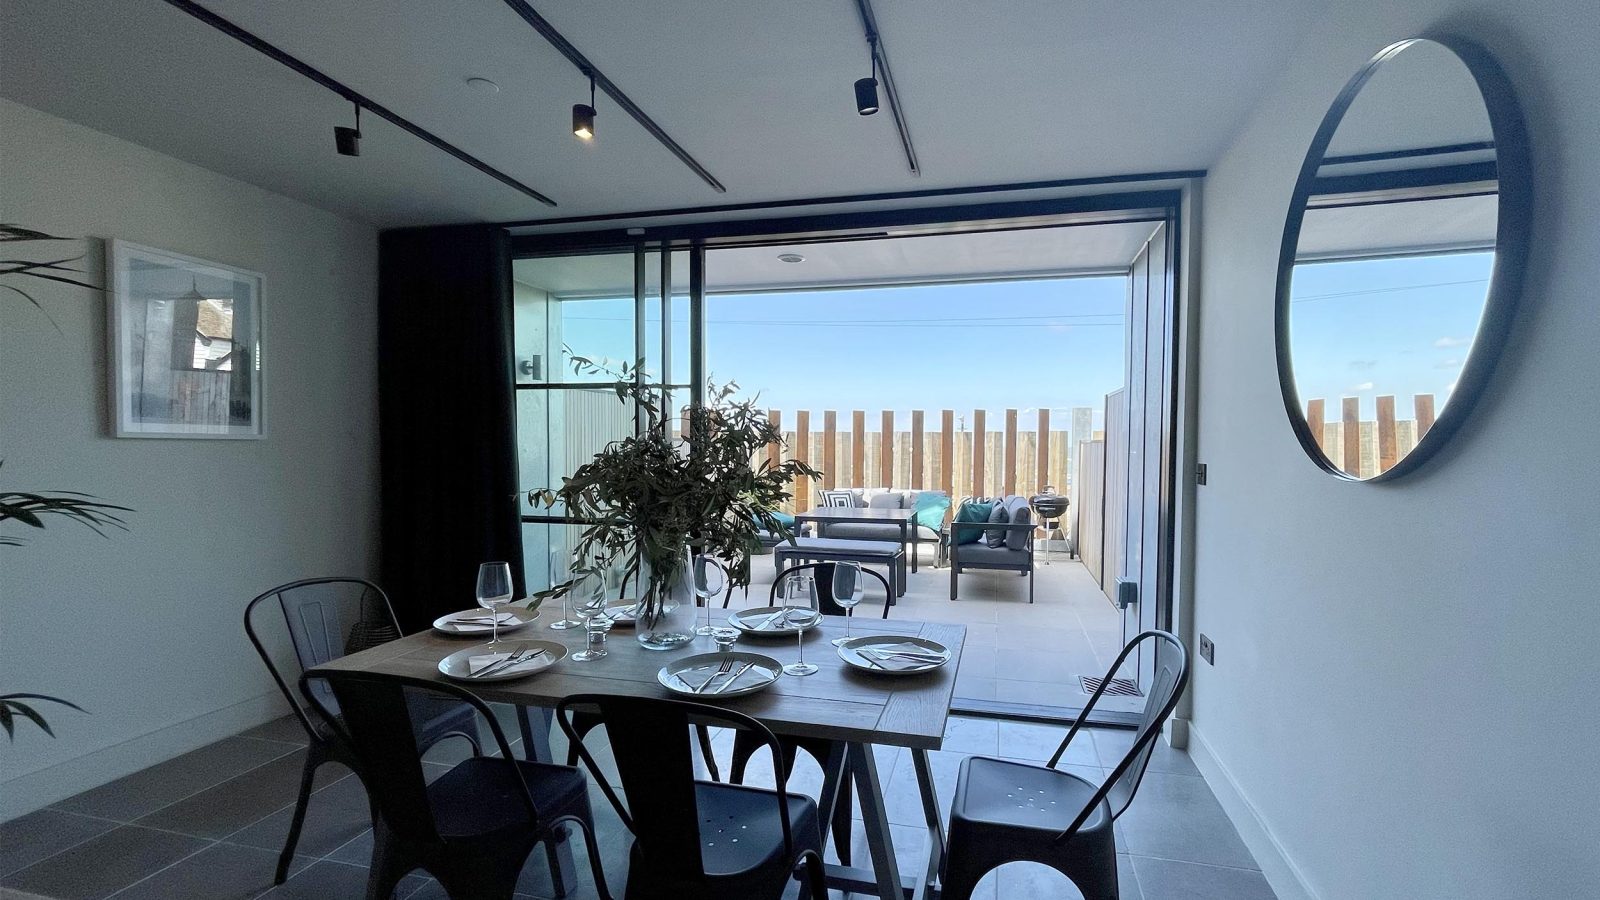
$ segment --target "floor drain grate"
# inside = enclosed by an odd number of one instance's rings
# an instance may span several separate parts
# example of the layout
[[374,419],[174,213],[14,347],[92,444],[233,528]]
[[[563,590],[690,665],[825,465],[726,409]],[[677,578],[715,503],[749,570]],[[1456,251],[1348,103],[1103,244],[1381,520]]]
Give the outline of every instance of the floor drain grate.
[[[1104,693],[1109,695],[1138,697],[1143,695],[1134,680],[1125,678],[1112,678]],[[1100,686],[1104,679],[1096,676],[1079,676],[1083,691],[1087,694],[1093,694]]]

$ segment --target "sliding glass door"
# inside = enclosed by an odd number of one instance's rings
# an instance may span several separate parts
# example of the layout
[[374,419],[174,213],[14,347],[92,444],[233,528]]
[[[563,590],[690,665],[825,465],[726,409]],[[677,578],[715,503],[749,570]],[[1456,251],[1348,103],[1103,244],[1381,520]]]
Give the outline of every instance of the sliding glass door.
[[[624,373],[645,387],[676,434],[685,408],[698,396],[690,375],[699,344],[690,327],[690,251],[640,244],[623,250],[519,259],[513,265],[514,332],[520,484],[523,490],[554,488],[608,444],[644,427],[645,412],[633,403],[619,400],[612,386]],[[529,590],[541,590],[563,576],[579,526],[563,509],[532,506],[523,496],[524,565]]]

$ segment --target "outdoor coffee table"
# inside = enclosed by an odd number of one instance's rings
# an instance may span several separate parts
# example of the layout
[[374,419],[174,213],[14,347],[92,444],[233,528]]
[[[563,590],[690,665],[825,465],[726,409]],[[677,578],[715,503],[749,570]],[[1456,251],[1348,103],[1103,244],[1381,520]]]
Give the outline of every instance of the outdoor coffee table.
[[[751,716],[779,735],[830,739],[836,749],[825,764],[818,819],[826,842],[841,783],[847,772],[854,782],[872,868],[828,864],[830,887],[885,898],[924,897],[941,867],[945,846],[943,817],[933,782],[928,751],[941,748],[966,632],[962,625],[889,619],[854,619],[850,633],[915,636],[935,640],[951,650],[951,661],[937,670],[909,677],[882,677],[856,671],[841,660],[828,641],[845,633],[845,618],[825,615],[822,624],[806,633],[806,658],[821,670],[807,677],[784,676],[764,692],[717,703]],[[646,651],[629,632],[613,632],[607,642],[608,656],[589,662],[574,662],[570,655],[548,670],[523,679],[463,685],[486,702],[517,705],[528,758],[555,763],[549,746],[550,710],[568,695],[596,692],[641,697],[677,698],[657,681],[658,669],[680,657],[714,650],[711,638],[697,638],[675,651]],[[925,814],[929,853],[924,869],[902,878],[892,842],[884,790],[872,745],[908,748]],[[471,644],[461,639],[425,631],[329,662],[310,671],[363,671],[444,681],[437,668],[440,659]],[[516,633],[516,640],[537,639],[562,643],[572,650],[582,649],[586,639],[583,629],[551,630],[542,619]],[[570,843],[562,840],[551,851],[553,879],[557,896],[566,896],[576,885]],[[788,663],[798,659],[796,640],[744,641],[740,646]],[[528,715],[530,706],[543,714]]]
[[[916,523],[917,510],[887,508],[818,507],[796,516],[796,523],[813,522],[818,523],[818,537],[827,537],[828,524],[853,523],[894,525],[899,528],[901,545],[910,561],[910,571],[917,572],[917,563],[915,551]],[[902,559],[901,582],[905,580],[905,563]]]

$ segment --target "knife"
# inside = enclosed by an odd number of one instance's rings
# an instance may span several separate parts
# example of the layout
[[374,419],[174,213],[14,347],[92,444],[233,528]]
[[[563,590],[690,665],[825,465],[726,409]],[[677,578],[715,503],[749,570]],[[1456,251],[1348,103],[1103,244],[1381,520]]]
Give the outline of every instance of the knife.
[[471,675],[472,678],[478,678],[534,659],[545,652],[542,647],[522,650]]
[[733,673],[733,675],[719,687],[711,691],[712,695],[720,694],[727,690],[738,678],[756,664],[753,662],[746,662],[743,666]]

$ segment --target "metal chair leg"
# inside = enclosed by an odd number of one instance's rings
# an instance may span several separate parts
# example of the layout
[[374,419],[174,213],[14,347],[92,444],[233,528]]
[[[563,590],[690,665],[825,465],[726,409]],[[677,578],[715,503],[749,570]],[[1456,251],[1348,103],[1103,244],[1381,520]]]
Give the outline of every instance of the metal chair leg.
[[279,886],[285,882],[304,822],[316,769],[328,759],[318,745],[314,744],[308,747],[295,808],[285,843],[275,871],[274,884]]

